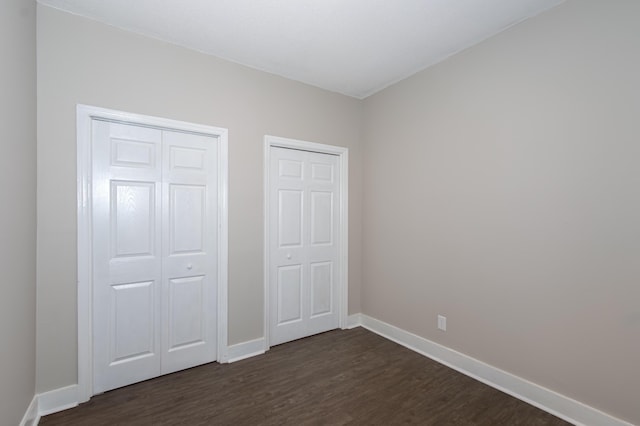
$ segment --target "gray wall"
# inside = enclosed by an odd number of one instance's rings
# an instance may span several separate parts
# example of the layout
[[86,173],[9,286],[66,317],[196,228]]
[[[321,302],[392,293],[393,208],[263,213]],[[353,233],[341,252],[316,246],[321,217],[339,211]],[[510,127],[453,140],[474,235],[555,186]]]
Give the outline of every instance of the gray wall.
[[356,100],[244,67],[176,46],[116,29],[96,22],[38,5],[38,204],[38,366],[37,389],[41,392],[77,383],[76,258],[76,107],[78,103],[229,128],[229,337],[231,345],[263,336],[263,182],[263,136],[267,134],[348,147],[350,151],[350,271],[349,312],[359,312],[360,279],[361,155],[361,102]]
[[36,340],[35,318],[36,312],[35,296],[36,280],[35,270],[36,256],[36,125],[36,8],[34,0],[3,0],[0,4],[0,51],[2,55],[0,74],[0,174],[0,271],[2,271],[0,305],[0,425],[13,425],[19,423],[34,395]]
[[[571,0],[551,11],[524,23],[365,100],[364,116],[363,281],[362,312],[410,331],[634,423],[640,424],[639,392],[640,386],[640,69],[640,1]],[[449,317],[446,334],[436,329],[437,313]]]

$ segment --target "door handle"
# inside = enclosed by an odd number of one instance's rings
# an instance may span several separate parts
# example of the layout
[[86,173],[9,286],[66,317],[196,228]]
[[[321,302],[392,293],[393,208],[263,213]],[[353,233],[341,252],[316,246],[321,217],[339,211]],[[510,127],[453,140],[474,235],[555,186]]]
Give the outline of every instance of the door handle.
[[193,266],[190,262],[189,265],[188,263],[186,267],[189,271],[190,270],[194,267]]
[[286,257],[287,259],[291,259],[292,256],[291,253],[287,253]]

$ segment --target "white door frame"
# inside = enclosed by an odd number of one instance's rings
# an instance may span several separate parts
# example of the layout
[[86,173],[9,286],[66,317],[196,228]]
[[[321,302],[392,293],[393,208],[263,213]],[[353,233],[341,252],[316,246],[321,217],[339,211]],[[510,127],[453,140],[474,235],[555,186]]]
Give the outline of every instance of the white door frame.
[[91,122],[95,119],[170,130],[209,135],[218,138],[218,162],[217,167],[218,189],[218,216],[219,220],[218,239],[218,260],[217,293],[218,297],[217,328],[217,360],[224,363],[227,359],[227,316],[228,241],[228,130],[226,129],[161,118],[130,113],[78,104],[77,109],[77,267],[78,280],[77,284],[78,356],[78,402],[87,402],[93,394],[93,350],[92,327],[92,234],[91,187],[92,177]]
[[276,147],[330,154],[338,156],[338,166],[340,170],[340,190],[338,236],[338,254],[339,270],[338,274],[339,314],[340,329],[347,329],[348,311],[348,148],[267,135],[264,138],[264,207],[264,268],[263,272],[264,288],[264,324],[265,350],[270,349],[270,282],[269,278],[270,252],[270,215],[269,210],[270,196],[270,166],[271,148]]

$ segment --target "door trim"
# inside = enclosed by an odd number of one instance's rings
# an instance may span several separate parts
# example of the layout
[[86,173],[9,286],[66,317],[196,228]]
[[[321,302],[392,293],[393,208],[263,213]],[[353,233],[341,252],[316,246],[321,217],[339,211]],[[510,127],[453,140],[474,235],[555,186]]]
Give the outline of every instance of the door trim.
[[340,170],[340,190],[338,236],[339,284],[339,324],[341,329],[347,329],[348,313],[348,148],[274,136],[264,135],[264,203],[263,207],[264,225],[264,245],[263,249],[264,257],[263,271],[264,293],[264,324],[265,350],[270,349],[270,290],[269,275],[270,255],[269,244],[271,236],[269,228],[270,218],[269,214],[270,172],[270,166],[271,148],[277,147],[335,155],[337,156]]
[[92,179],[91,132],[91,121],[95,119],[207,135],[217,137],[219,142],[217,171],[218,185],[218,260],[217,293],[218,297],[217,328],[217,362],[227,362],[228,299],[228,133],[227,129],[150,116],[142,115],[78,104],[76,109],[77,141],[77,294],[78,346],[78,402],[87,402],[93,394],[92,286],[92,238],[91,183]]

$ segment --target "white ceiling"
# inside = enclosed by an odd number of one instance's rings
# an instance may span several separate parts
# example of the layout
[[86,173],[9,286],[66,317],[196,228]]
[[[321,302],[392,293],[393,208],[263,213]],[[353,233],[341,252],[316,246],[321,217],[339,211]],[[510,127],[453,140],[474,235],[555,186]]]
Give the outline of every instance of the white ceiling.
[[374,93],[530,17],[559,4],[565,0],[168,0],[37,0],[42,4],[54,7],[125,29],[180,45],[261,70],[361,99]]

